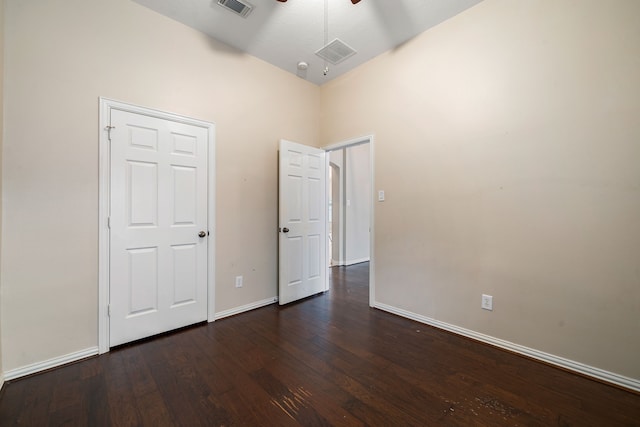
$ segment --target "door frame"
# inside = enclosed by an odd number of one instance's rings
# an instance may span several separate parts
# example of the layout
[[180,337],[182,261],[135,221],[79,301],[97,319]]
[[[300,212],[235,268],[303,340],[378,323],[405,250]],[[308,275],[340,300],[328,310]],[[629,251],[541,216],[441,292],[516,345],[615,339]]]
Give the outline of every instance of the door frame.
[[[345,251],[344,244],[344,227],[345,219],[343,202],[344,198],[344,178],[343,180],[344,164],[341,168],[329,159],[329,169],[327,173],[330,174],[329,179],[331,191],[327,197],[332,206],[332,214],[328,221],[331,220],[331,227],[326,230],[333,236],[328,244],[330,248],[329,266],[332,267],[344,265],[344,255]],[[335,221],[332,220],[337,216],[339,218],[337,230],[335,230]],[[337,180],[337,196],[333,190],[336,185],[335,180]],[[334,245],[337,240],[337,258]],[[334,203],[335,199],[339,200],[338,206]],[[337,169],[337,176],[333,176]],[[334,264],[334,259],[338,261]]]
[[[374,307],[376,302],[375,295],[375,253],[374,249],[375,227],[374,215],[375,201],[375,172],[374,168],[375,164],[374,147],[374,134],[354,138],[336,143],[323,147],[326,153],[358,145],[369,144],[370,170],[370,240],[369,283],[369,306]],[[328,213],[329,199],[328,190],[325,202],[325,208]],[[329,174],[330,171],[329,160],[330,156],[326,155],[326,167]],[[327,275],[325,288],[329,290],[329,275]],[[327,185],[329,185],[329,178],[327,173]],[[328,244],[327,246],[327,260],[328,256]],[[326,239],[328,240],[328,229]]]
[[132,113],[145,115],[165,120],[171,120],[207,129],[208,159],[208,187],[207,216],[209,236],[207,240],[208,247],[207,262],[207,318],[209,323],[215,320],[215,184],[215,123],[204,121],[168,112],[157,110],[100,97],[99,102],[99,196],[98,241],[99,245],[98,274],[98,349],[100,355],[109,351],[109,318],[108,307],[110,299],[109,290],[109,269],[110,237],[109,229],[110,195],[110,144],[109,135],[110,111],[115,109]]

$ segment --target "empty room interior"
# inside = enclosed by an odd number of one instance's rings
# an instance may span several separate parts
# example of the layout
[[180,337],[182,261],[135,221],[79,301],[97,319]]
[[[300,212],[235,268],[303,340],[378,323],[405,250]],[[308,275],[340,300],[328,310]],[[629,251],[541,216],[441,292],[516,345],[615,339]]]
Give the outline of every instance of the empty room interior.
[[[634,425],[640,416],[640,1],[634,0],[360,0],[264,0],[220,2],[213,0],[0,0],[0,242],[0,425],[107,425]],[[147,243],[128,250],[129,228],[148,233],[165,218],[193,239],[156,251]],[[198,309],[170,326],[142,315],[160,313],[165,292],[152,287],[170,277],[194,287],[171,291],[175,310]],[[154,164],[164,133],[174,138],[166,170]],[[337,40],[353,51],[337,61],[324,50]],[[153,394],[164,405],[154,421],[144,407]],[[154,186],[166,179],[170,206]],[[120,278],[143,287],[115,291]],[[306,293],[295,290],[315,280]],[[132,404],[129,415],[117,411]],[[118,148],[121,139],[134,147]]]

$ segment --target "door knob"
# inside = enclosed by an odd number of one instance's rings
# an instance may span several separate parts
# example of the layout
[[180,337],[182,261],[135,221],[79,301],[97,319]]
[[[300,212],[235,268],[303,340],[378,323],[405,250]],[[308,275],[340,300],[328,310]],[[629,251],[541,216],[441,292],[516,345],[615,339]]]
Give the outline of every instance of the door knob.
[[206,236],[206,232],[204,231],[200,231],[198,234],[198,235],[200,238],[204,238]]
[[288,233],[290,231],[288,227],[287,229],[286,227],[281,230],[285,233]]

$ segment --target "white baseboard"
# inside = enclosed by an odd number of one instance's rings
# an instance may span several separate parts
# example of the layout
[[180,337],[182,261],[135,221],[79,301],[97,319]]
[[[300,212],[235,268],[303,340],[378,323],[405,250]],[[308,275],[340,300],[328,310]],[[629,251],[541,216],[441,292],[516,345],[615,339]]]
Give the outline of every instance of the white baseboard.
[[[4,381],[8,381],[43,371],[99,354],[97,346],[83,350],[47,360],[22,367],[10,370],[4,372]],[[228,310],[223,311],[215,314],[215,320],[241,313],[272,304],[278,301],[278,297],[272,297],[267,299],[248,304]]]
[[[378,302],[374,302],[373,307],[441,329],[467,337],[520,354],[615,385],[640,392],[640,380],[624,376],[568,359],[530,348],[467,329]],[[83,350],[4,372],[4,381],[0,382],[0,390],[5,382],[90,357],[98,354],[98,347],[92,347]],[[278,301],[277,296],[266,299],[220,312],[215,314],[216,320],[266,306]]]
[[374,302],[373,307],[385,311],[407,318],[441,329],[517,353],[581,374],[628,389],[640,392],[640,380],[624,376],[568,359],[537,350],[467,329],[443,322],[424,316],[378,302]]
[[363,258],[351,260],[347,260],[344,265],[348,266],[365,262],[369,262],[371,258],[367,257],[365,258]]
[[215,312],[214,320],[217,320],[245,312],[259,308],[278,302],[278,296],[251,303],[216,313]]
[[331,263],[330,267],[349,266],[365,262],[369,262],[371,258],[367,257],[366,258],[362,258],[358,259],[343,261],[339,261],[332,260]]
[[45,361],[39,362],[22,367],[10,370],[4,372],[4,380],[7,381],[13,380],[21,377],[37,373],[49,369],[90,357],[98,354],[98,347],[96,346],[51,359]]

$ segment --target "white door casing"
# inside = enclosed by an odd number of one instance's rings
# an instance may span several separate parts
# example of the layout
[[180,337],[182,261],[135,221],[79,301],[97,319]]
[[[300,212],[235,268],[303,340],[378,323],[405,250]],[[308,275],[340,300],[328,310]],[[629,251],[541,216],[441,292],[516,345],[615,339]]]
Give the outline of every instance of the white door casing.
[[283,305],[327,290],[326,231],[326,172],[325,151],[281,139],[279,155],[279,303]]
[[[101,124],[107,121],[108,157],[108,191],[101,190],[101,213],[107,212],[108,231],[105,244],[101,240],[100,309],[106,301],[108,305],[107,325],[100,319],[100,352],[107,351],[109,347],[213,318],[213,237],[212,233],[213,203],[212,197],[213,173],[209,168],[213,164],[213,124],[101,99]],[[105,159],[101,159],[101,170],[104,166]]]

